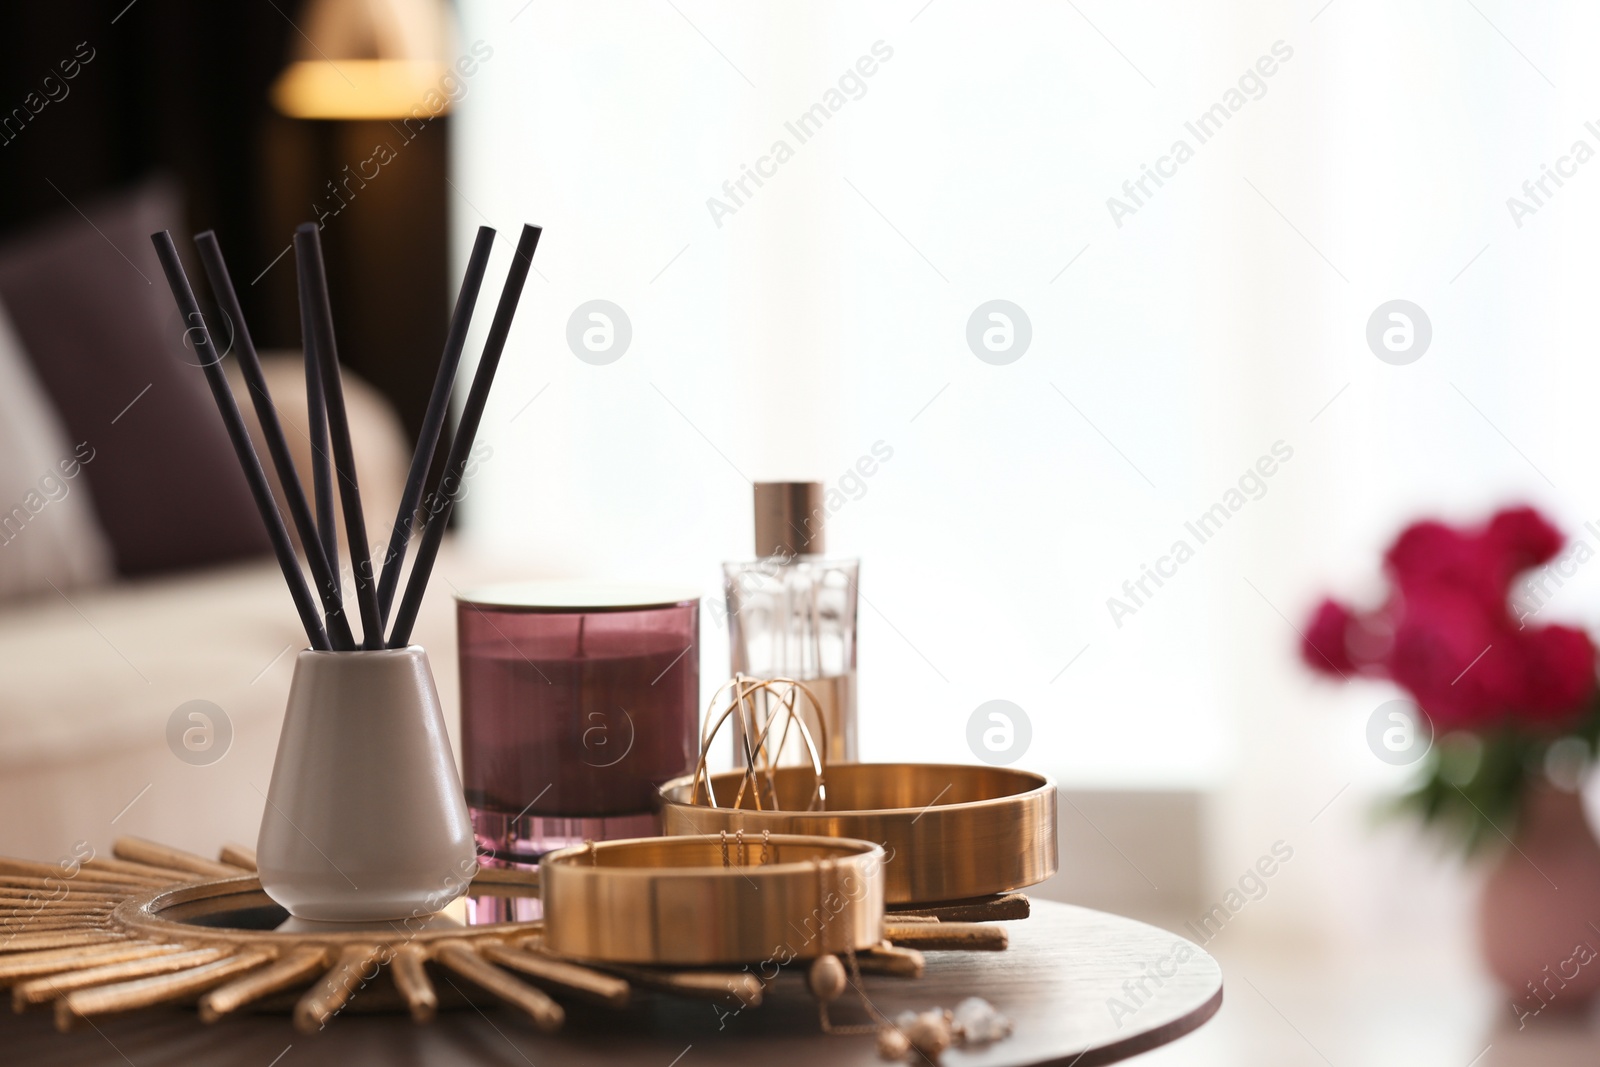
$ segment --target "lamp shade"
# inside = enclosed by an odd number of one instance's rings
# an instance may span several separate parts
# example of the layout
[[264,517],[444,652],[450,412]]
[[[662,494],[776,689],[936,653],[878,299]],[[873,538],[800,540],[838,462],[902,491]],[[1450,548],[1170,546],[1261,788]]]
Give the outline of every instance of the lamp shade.
[[273,105],[290,117],[313,119],[379,119],[405,117],[421,105],[430,92],[437,93],[450,64],[454,41],[452,18],[443,0],[310,0],[301,12],[294,55],[271,89]]

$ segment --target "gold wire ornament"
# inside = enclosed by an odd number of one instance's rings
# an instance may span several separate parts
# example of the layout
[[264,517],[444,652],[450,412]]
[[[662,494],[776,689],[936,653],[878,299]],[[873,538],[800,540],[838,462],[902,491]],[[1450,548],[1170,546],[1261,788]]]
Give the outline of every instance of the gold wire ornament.
[[[827,721],[816,695],[803,682],[788,678],[756,679],[737,674],[714,693],[702,731],[699,757],[694,773],[692,803],[698,803],[702,785],[708,807],[720,807],[706,763],[712,744],[726,724],[732,721],[744,771],[731,808],[741,808],[748,794],[756,811],[780,809],[774,775],[793,729],[797,729],[815,780],[805,811],[826,809],[826,754],[828,750]],[[808,725],[799,702],[802,697],[809,706],[820,744]],[[774,744],[771,735],[780,722],[783,728]],[[762,787],[766,788],[766,803],[763,809]]]

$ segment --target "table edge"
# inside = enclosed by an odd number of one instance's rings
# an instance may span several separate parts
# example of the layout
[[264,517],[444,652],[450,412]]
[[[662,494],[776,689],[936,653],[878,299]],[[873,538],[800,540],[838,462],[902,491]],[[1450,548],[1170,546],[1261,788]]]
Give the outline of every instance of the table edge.
[[1167,1045],[1197,1030],[1216,1015],[1223,1003],[1225,983],[1219,983],[1217,990],[1207,1001],[1186,1015],[1141,1033],[1132,1035],[1116,1043],[1084,1051],[1071,1059],[1063,1056],[1037,1062],[1027,1067],[1095,1067],[1120,1062]]

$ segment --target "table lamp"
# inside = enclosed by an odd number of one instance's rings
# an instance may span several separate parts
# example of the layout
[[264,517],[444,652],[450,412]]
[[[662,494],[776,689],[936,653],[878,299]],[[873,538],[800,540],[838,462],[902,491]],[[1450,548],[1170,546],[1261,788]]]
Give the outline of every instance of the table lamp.
[[453,53],[453,30],[448,8],[438,0],[309,0],[298,19],[295,52],[270,91],[273,104],[284,115],[304,119],[385,119],[406,117],[431,90],[436,90],[448,69]]

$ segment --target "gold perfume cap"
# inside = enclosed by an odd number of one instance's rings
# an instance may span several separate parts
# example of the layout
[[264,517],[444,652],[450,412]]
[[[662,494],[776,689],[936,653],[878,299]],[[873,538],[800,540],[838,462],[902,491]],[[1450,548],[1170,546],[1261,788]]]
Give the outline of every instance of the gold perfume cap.
[[825,553],[824,522],[826,511],[824,504],[824,488],[821,482],[756,482],[754,486],[756,552],[759,557],[809,555]]

